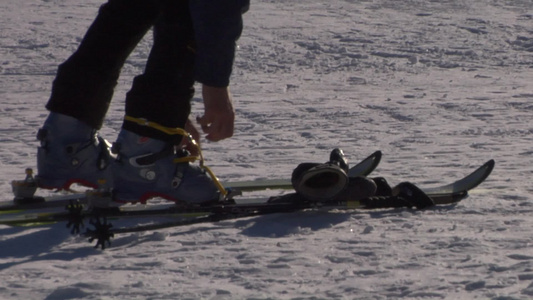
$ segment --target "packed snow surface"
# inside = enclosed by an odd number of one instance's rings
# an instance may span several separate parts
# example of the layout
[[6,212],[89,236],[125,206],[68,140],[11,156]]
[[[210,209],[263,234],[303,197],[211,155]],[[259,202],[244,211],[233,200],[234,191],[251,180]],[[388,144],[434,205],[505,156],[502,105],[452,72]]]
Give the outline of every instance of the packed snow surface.
[[[287,178],[298,162],[326,162],[330,149],[341,147],[353,163],[380,149],[385,155],[375,174],[387,178],[393,184],[408,180],[429,187],[451,182],[492,158],[497,161],[492,176],[461,203],[424,210],[390,209],[371,211],[306,211],[114,236],[111,249],[97,250],[82,237],[70,235],[64,224],[28,228],[0,226],[0,299],[446,299],[533,299],[533,2],[529,0],[408,0],[255,0],[245,18],[245,29],[240,41],[231,85],[237,114],[235,137],[218,143],[202,142],[207,162],[222,180],[239,180]],[[37,143],[35,135],[47,115],[45,107],[57,67],[75,50],[96,14],[102,0],[2,0],[0,6],[0,187],[3,201],[11,200],[10,180],[23,177],[26,166],[35,168]],[[102,134],[113,142],[122,124],[124,98],[134,76],[141,73],[152,42],[149,34],[126,62]],[[201,98],[194,98],[194,115],[202,114]]]

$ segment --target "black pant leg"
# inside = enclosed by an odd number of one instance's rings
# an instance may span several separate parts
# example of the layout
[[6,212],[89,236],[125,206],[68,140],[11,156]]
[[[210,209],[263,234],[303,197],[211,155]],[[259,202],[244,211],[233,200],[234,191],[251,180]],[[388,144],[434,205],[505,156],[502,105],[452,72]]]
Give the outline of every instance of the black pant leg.
[[69,59],[59,66],[52,88],[51,98],[46,106],[49,110],[74,117],[97,129],[101,127],[110,103],[122,67],[126,59],[138,43],[154,23],[161,10],[161,1],[155,0],[110,0],[100,8],[98,16],[88,30],[76,52]]
[[[146,119],[160,124],[166,127],[176,127],[183,128],[191,110],[190,102],[194,94],[194,35],[193,26],[189,10],[188,1],[180,1],[170,0],[165,2],[162,13],[155,22],[154,29],[154,44],[149,56],[145,71],[142,75],[136,77],[132,87],[126,98],[126,114],[133,117]],[[141,135],[148,136],[178,144],[182,136],[170,136],[151,128],[126,121],[122,127],[126,129]]]

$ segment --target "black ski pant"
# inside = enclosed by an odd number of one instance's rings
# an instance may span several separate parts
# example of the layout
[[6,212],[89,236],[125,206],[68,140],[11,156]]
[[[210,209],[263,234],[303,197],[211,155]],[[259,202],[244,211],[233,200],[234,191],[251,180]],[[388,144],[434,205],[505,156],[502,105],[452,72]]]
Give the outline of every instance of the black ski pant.
[[[46,107],[51,111],[71,116],[97,129],[101,128],[122,68],[127,58],[149,29],[153,27],[154,42],[143,74],[135,77],[131,88],[126,97],[125,113],[129,116],[146,119],[168,127],[178,127],[183,128],[191,110],[190,101],[194,94],[194,34],[188,5],[188,1],[164,0],[110,0],[100,8],[98,15],[88,30],[76,52],[59,66],[56,78],[53,83],[51,97]],[[125,121],[122,127],[138,134],[177,143],[181,138],[170,137],[156,130],[130,122]]]

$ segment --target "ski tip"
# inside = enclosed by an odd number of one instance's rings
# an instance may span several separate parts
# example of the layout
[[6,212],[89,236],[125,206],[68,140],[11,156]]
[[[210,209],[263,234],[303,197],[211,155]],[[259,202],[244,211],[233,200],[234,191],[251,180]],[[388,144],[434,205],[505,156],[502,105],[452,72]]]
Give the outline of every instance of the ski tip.
[[485,178],[489,177],[490,173],[492,173],[492,170],[494,170],[494,166],[496,165],[496,161],[495,163],[494,159],[487,161],[483,166],[483,168],[487,170],[486,171],[487,176]]
[[486,165],[489,165],[493,167],[495,166],[495,160],[493,159],[489,159],[491,160],[487,161]]
[[487,179],[494,169],[495,163],[494,159],[490,159],[477,169],[468,176],[464,178],[479,177],[476,181],[477,183],[469,187],[468,190],[470,190],[476,187]]
[[495,160],[493,159],[491,159],[485,163],[482,167],[482,168],[486,169],[486,170],[487,178],[495,167]]
[[350,168],[348,174],[350,177],[361,176],[367,176],[375,170],[379,164],[382,156],[382,152],[380,151],[376,151],[364,159],[356,165]]
[[367,172],[365,172],[364,176],[366,176],[368,175],[376,169],[379,164],[381,160],[382,156],[382,152],[380,150],[376,151],[367,158],[366,160],[372,160],[371,167],[367,169]]

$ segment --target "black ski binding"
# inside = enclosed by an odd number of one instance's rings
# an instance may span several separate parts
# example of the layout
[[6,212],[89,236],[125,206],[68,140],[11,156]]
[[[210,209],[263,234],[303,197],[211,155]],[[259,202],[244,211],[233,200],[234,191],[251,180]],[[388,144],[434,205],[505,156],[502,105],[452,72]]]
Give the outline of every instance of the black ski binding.
[[[435,205],[434,200],[415,185],[409,182],[403,182],[392,189],[386,186],[386,182],[382,179],[378,178],[378,193],[374,196],[360,200],[360,202],[364,207],[369,209],[386,208],[397,208],[406,207],[410,208],[415,207],[419,210],[434,206]],[[388,192],[390,189],[390,194],[383,193],[383,191]]]

